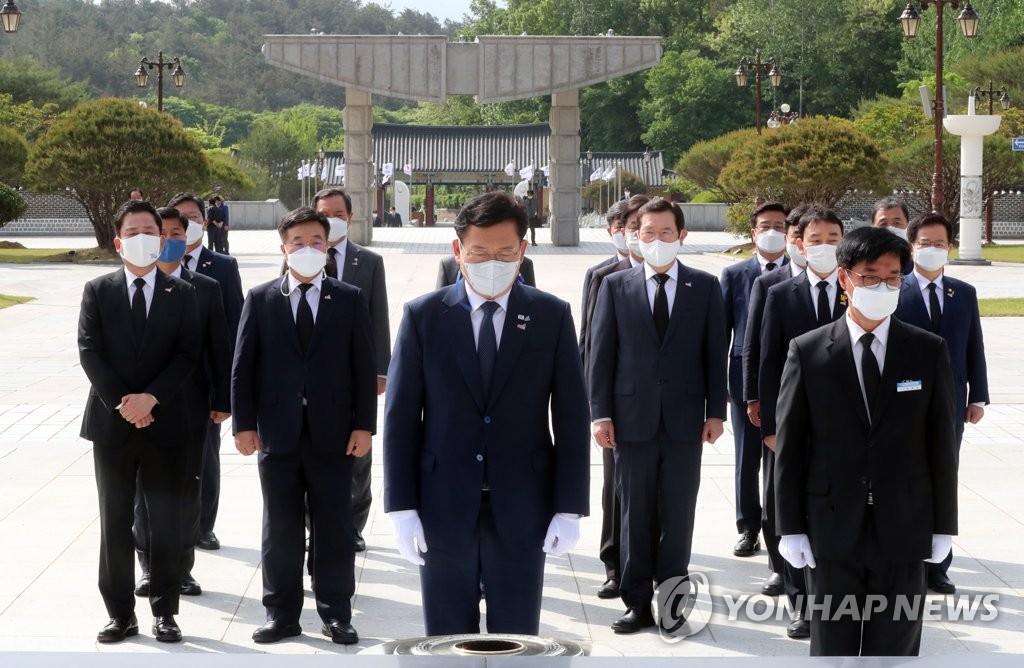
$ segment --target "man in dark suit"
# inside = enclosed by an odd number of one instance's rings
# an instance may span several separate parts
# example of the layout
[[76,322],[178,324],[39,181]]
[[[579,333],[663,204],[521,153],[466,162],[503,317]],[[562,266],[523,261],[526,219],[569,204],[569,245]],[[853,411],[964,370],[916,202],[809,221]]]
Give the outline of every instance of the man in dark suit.
[[[373,327],[376,354],[377,394],[383,394],[386,388],[387,372],[391,357],[391,345],[389,313],[384,263],[380,255],[348,240],[348,231],[353,213],[350,196],[342,189],[330,188],[316,193],[312,208],[327,217],[331,229],[328,239],[326,275],[359,288],[367,302]],[[368,520],[372,499],[371,478],[372,450],[353,462],[352,503],[353,522],[355,529],[355,548],[357,552],[365,551],[366,545],[362,533]]]
[[[847,298],[838,282],[838,272],[835,252],[844,232],[842,222],[833,211],[812,205],[804,213],[798,225],[798,247],[808,260],[808,267],[804,272],[769,289],[761,325],[760,362],[758,376],[760,404],[761,430],[767,450],[774,454],[777,428],[776,408],[789,341],[802,334],[829,323],[845,313]],[[795,613],[786,633],[790,638],[799,639],[809,637],[810,625],[806,617],[806,583],[803,571],[783,562],[783,585]],[[778,532],[775,524],[774,455],[766,455],[763,463],[766,468],[765,517],[764,535],[773,537],[777,549]]]
[[716,277],[682,265],[676,258],[685,232],[682,210],[667,200],[656,198],[639,209],[639,240],[645,266],[610,274],[601,286],[594,315],[589,384],[594,438],[599,447],[614,448],[616,483],[622,510],[620,595],[628,611],[611,625],[616,633],[633,633],[656,623],[650,610],[655,586],[673,578],[688,576],[703,442],[714,443],[723,432],[727,398],[725,319],[721,291]]
[[212,251],[220,253],[222,246],[221,238],[223,224],[220,210],[217,206],[215,197],[210,197],[207,202],[207,233],[208,237],[207,248]]
[[180,495],[186,471],[186,447],[192,433],[187,402],[188,380],[197,363],[200,341],[195,291],[186,283],[158,272],[155,263],[163,245],[157,213],[147,201],[128,201],[119,209],[113,222],[117,235],[114,241],[125,267],[86,283],[81,306],[78,341],[81,365],[91,384],[80,435],[92,443],[101,521],[99,587],[111,621],[98,633],[97,642],[118,642],[138,633],[133,592],[133,506],[136,488],[139,483],[151,518],[149,537],[151,585],[149,594],[155,639],[165,642],[181,641],[181,632],[174,618],[178,611],[181,547]]
[[[439,263],[438,274],[435,285],[435,290],[455,284],[462,277],[457,258],[453,255],[449,255],[442,258]],[[520,265],[518,280],[524,284],[532,287],[536,287],[534,264],[529,257],[524,256]]]
[[536,228],[540,226],[540,222],[539,213],[537,209],[537,202],[534,196],[534,191],[529,189],[522,201],[522,206],[526,209],[531,245],[536,246]]
[[453,247],[465,280],[407,303],[394,350],[385,409],[385,508],[394,522],[400,554],[420,568],[426,634],[479,633],[481,582],[485,590],[488,632],[534,634],[539,630],[545,554],[565,555],[579,540],[579,518],[589,511],[589,468],[586,394],[569,304],[515,281],[525,249],[526,211],[507,193],[494,191],[470,199],[456,217]]
[[[186,252],[181,265],[192,274],[196,273],[212,278],[220,284],[225,314],[227,319],[229,351],[233,351],[243,302],[241,283],[237,260],[233,257],[214,252],[202,247],[202,233],[208,227],[203,200],[194,194],[185,192],[176,194],[168,204],[189,220],[186,235]],[[221,426],[210,419],[207,428],[201,487],[202,504],[198,547],[208,550],[219,550],[220,544],[214,532],[214,528],[219,504]]]
[[403,224],[401,215],[397,212],[395,207],[391,206],[386,216],[386,221],[387,227],[402,227]]
[[[158,210],[165,242],[156,266],[162,273],[192,284],[196,294],[201,345],[196,369],[190,377],[186,393],[190,408],[190,425],[193,432],[185,449],[186,465],[185,485],[182,494],[182,530],[181,595],[201,595],[201,587],[192,575],[199,530],[201,503],[200,487],[207,420],[220,424],[230,417],[230,367],[227,325],[219,284],[211,278],[189,272],[180,265],[186,246],[186,231],[188,220],[175,209],[169,207]],[[150,588],[148,535],[150,531],[148,514],[144,495],[137,489],[135,500],[135,521],[133,529],[135,545],[143,575],[135,587],[135,596],[149,596]]]
[[957,470],[953,413],[953,379],[945,343],[940,337],[894,319],[902,279],[901,268],[909,256],[907,243],[880,229],[863,228],[852,231],[839,245],[840,280],[851,300],[845,317],[794,339],[790,344],[778,404],[779,423],[775,483],[781,554],[796,568],[806,568],[811,594],[811,656],[906,656],[919,654],[925,593],[924,560],[940,561],[948,552],[957,529]]
[[[609,206],[606,214],[607,230],[615,251],[613,255],[590,267],[586,270],[583,283],[583,291],[581,315],[586,313],[589,293],[593,272],[602,267],[617,263],[629,257],[629,251],[626,244],[625,231],[625,220],[622,216],[622,210],[624,203],[620,201],[616,201]],[[581,342],[583,337],[581,321]]]
[[767,202],[757,207],[751,214],[751,236],[755,245],[754,256],[748,260],[732,264],[723,270],[720,281],[725,309],[727,339],[731,338],[729,365],[730,416],[732,421],[735,450],[735,501],[737,529],[741,536],[732,551],[735,556],[746,557],[752,556],[760,550],[761,505],[759,479],[762,445],[761,433],[747,418],[747,405],[743,398],[742,353],[747,321],[749,297],[754,281],[760,276],[785,264],[784,252],[786,247],[785,225],[787,210],[781,202]]
[[302,574],[306,501],[315,540],[309,544],[314,553],[313,591],[324,634],[340,645],[359,642],[351,621],[351,598],[354,592],[354,554],[351,502],[352,459],[367,454],[376,425],[376,380],[372,325],[366,303],[357,288],[323,275],[330,224],[324,216],[305,206],[284,216],[278,229],[290,270],[286,275],[251,289],[243,309],[232,372],[232,410],[236,449],[245,456],[259,451],[259,471],[264,503],[262,551],[264,602],[268,622],[252,633],[255,643],[270,643],[302,633],[299,623],[303,600]]
[[[956,447],[959,454],[965,423],[977,424],[984,417],[984,407],[989,401],[986,360],[976,289],[968,283],[945,275],[943,268],[947,261],[953,235],[952,225],[940,214],[928,213],[916,217],[907,227],[908,240],[913,250],[914,271],[903,280],[896,315],[900,320],[939,335],[946,341],[954,376]],[[928,586],[939,594],[955,594],[956,587],[947,574],[952,557],[951,553],[940,562],[928,565]]]

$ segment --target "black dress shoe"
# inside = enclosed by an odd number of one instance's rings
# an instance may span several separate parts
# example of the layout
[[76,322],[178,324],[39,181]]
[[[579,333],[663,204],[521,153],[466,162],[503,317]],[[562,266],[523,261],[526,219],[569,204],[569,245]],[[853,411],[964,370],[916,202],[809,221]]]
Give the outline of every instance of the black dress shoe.
[[955,584],[950,580],[947,574],[943,573],[937,573],[928,577],[928,588],[935,592],[942,594],[952,594],[956,592]]
[[154,617],[152,628],[152,632],[156,640],[160,642],[179,642],[183,639],[180,629],[175,621],[173,616],[169,615],[167,616],[158,616]]
[[655,626],[655,621],[648,605],[643,608],[629,608],[624,615],[611,624],[612,631],[618,634],[630,634],[635,633],[645,628]]
[[618,580],[609,577],[597,590],[597,597],[601,599],[611,599],[618,598],[620,593]]
[[285,638],[301,635],[302,631],[301,626],[297,623],[285,623],[275,620],[271,620],[255,630],[252,635],[253,641],[257,643],[272,643],[277,642]]
[[733,549],[733,555],[740,557],[749,557],[755,555],[761,547],[757,531],[746,531],[741,534],[740,540],[735,545]]
[[805,619],[802,612],[798,612],[794,614],[793,621],[787,626],[787,636],[792,639],[805,639],[811,637],[809,621]]
[[149,596],[150,592],[150,578],[148,574],[144,574],[136,584],[134,591],[135,596],[144,598]]
[[761,590],[763,595],[768,596],[778,596],[784,593],[784,581],[782,576],[777,573],[772,573],[764,582]]
[[197,596],[201,595],[202,591],[200,584],[190,575],[186,575],[182,580],[180,587],[180,594],[187,596]]
[[201,533],[196,545],[200,548],[206,550],[216,550],[220,549],[220,543],[217,536],[211,531]]
[[111,618],[109,622],[97,635],[97,641],[101,643],[112,643],[124,641],[127,637],[137,635],[139,631],[138,623],[135,615],[133,614],[126,618]]
[[359,639],[356,631],[350,623],[344,622],[337,620],[328,620],[322,627],[321,631],[323,635],[331,638],[332,642],[338,644],[347,645],[357,643]]
[[354,542],[354,549],[357,553],[366,551],[366,543],[364,539],[361,535],[357,535]]

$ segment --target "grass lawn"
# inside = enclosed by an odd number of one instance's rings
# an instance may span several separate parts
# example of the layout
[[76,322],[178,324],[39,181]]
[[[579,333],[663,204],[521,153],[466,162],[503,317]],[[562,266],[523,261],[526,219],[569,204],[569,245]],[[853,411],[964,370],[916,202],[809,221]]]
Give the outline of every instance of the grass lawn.
[[981,317],[997,317],[1024,316],[1024,298],[984,298],[979,300],[979,309]]
[[[1006,245],[996,244],[982,246],[982,256],[987,260],[997,262],[1003,262],[1024,263],[1024,245],[1020,244],[1010,244]],[[950,254],[950,259],[956,259],[958,256],[958,249],[953,249]]]
[[0,294],[0,309],[6,308],[15,305],[25,303],[34,299],[33,297],[14,296],[8,295]]
[[113,254],[96,248],[84,249],[74,249],[73,255],[69,255],[69,249],[51,248],[0,248],[0,263],[9,263],[26,264],[40,262],[51,262],[74,263],[85,261],[116,261],[119,259]]

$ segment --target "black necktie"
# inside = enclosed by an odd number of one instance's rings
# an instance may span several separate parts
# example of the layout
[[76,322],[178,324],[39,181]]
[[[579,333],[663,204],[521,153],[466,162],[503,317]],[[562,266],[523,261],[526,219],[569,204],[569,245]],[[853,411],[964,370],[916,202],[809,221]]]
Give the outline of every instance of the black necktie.
[[146,283],[143,278],[139,277],[134,280],[135,291],[131,303],[132,325],[137,340],[141,340],[145,327],[147,315],[145,296],[143,290]]
[[653,312],[654,322],[660,342],[664,340],[669,324],[669,315],[668,300],[665,285],[670,277],[666,274],[655,274],[653,277],[657,283],[654,301]]
[[770,271],[774,270],[777,266],[775,262],[768,262],[766,265],[765,271]]
[[335,279],[339,278],[338,274],[337,257],[338,252],[336,248],[332,247],[327,250],[328,257],[326,265],[326,275]]
[[311,306],[307,299],[308,291],[313,287],[311,283],[303,283],[298,286],[301,292],[296,317],[296,326],[301,346],[304,353],[307,352],[313,333],[315,324]]
[[866,333],[859,338],[862,346],[862,371],[865,394],[868,407],[869,420],[871,416],[871,411],[874,406],[881,380],[881,376],[876,357],[870,347],[875,339],[874,333]]
[[927,287],[929,294],[929,308],[931,324],[931,328],[934,333],[938,334],[941,330],[942,316],[941,307],[939,302],[935,282],[930,282]]
[[497,343],[493,320],[494,314],[499,307],[498,302],[488,301],[481,305],[484,315],[479,334],[477,348],[481,377],[485,398],[489,395],[497,351]]
[[184,266],[187,270],[192,271],[191,266],[192,257],[189,253],[183,256],[183,260]]
[[822,280],[817,283],[818,290],[817,303],[817,316],[819,327],[832,321],[828,295],[828,281]]

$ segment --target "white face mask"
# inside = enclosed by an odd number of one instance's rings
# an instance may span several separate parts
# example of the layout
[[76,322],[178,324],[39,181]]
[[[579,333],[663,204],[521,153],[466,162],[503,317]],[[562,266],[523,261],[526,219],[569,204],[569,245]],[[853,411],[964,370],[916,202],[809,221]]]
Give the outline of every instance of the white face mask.
[[187,225],[186,234],[186,245],[190,246],[199,242],[203,239],[204,229],[202,224],[189,220]]
[[853,307],[869,320],[880,321],[893,314],[897,307],[900,293],[899,289],[892,290],[883,282],[873,288],[855,286],[851,302]]
[[641,256],[639,237],[636,232],[626,232],[626,242],[628,251],[634,255]]
[[649,242],[640,242],[640,251],[646,263],[655,268],[666,266],[674,261],[680,249],[680,243],[678,240],[671,242],[667,242],[659,240]]
[[900,228],[893,226],[887,226],[886,229],[901,239],[906,240],[907,238],[907,232],[905,228]]
[[462,262],[469,286],[479,295],[487,299],[495,298],[508,290],[516,279],[519,271],[519,261],[505,262],[494,260],[477,263]]
[[756,245],[763,252],[771,254],[781,252],[786,246],[786,236],[781,232],[774,230],[769,230],[757,233]]
[[326,265],[327,259],[326,253],[310,246],[307,246],[297,251],[287,255],[287,262],[290,269],[300,276],[307,278],[315,277],[322,271]]
[[939,248],[928,247],[924,248],[916,249],[914,255],[914,261],[923,269],[930,272],[939,270],[948,262],[948,250]]
[[836,256],[836,246],[829,244],[818,244],[811,246],[805,246],[805,253],[807,262],[811,269],[819,274],[830,274],[838,267]]
[[800,251],[798,247],[795,243],[786,243],[786,252],[792,262],[798,266],[803,267],[807,266],[807,259]]
[[348,222],[344,219],[336,217],[329,217],[328,220],[330,228],[328,236],[328,241],[332,243],[341,240],[347,236],[348,228]]
[[611,236],[612,242],[617,252],[618,252],[624,255],[628,253],[629,249],[625,235],[622,231],[616,231]]
[[128,263],[138,267],[148,267],[156,263],[161,251],[161,240],[159,236],[146,234],[140,234],[129,238],[120,240],[122,258]]

